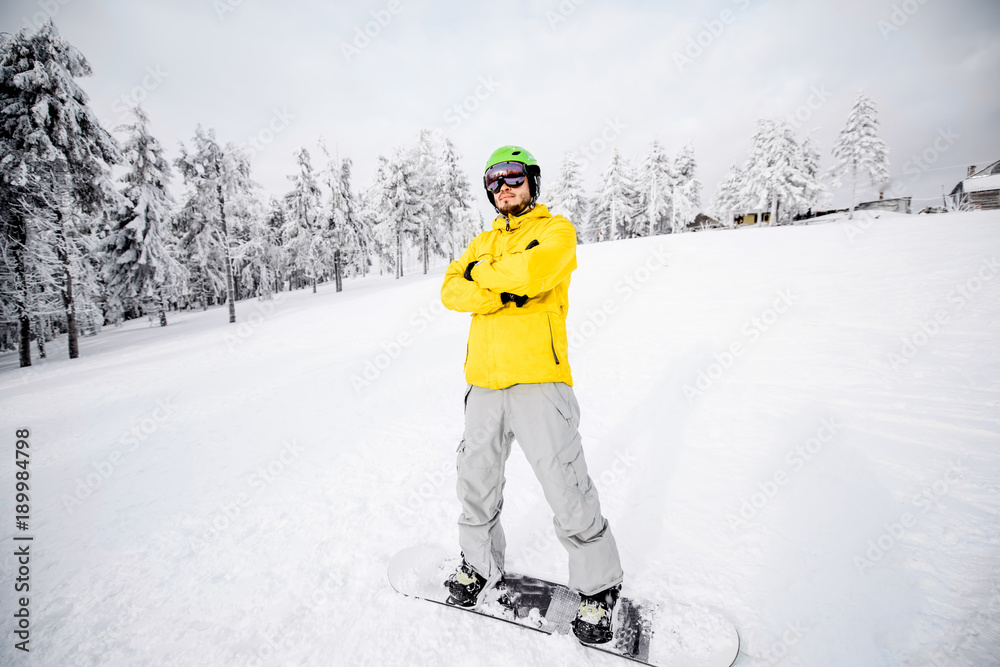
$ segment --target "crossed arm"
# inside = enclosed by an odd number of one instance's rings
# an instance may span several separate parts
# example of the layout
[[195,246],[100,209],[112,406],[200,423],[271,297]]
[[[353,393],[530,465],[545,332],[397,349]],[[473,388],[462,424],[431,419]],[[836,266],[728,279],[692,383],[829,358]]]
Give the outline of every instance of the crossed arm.
[[[445,306],[455,311],[489,314],[503,307],[508,301],[501,298],[501,294],[518,295],[530,298],[553,288],[565,279],[576,267],[576,231],[566,219],[558,218],[540,231],[539,237],[530,242],[524,251],[507,253],[501,258],[494,257],[484,248],[486,233],[476,238],[459,258],[448,267],[442,289],[442,301]],[[464,277],[471,262],[475,262],[470,272],[471,281]]]

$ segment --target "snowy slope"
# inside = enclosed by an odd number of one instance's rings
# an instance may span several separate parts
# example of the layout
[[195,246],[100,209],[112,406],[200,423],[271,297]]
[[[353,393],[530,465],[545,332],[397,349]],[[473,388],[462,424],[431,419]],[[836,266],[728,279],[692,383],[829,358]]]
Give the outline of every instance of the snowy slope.
[[[793,227],[717,231],[581,247],[571,293],[571,357],[589,465],[622,550],[628,588],[726,609],[744,636],[740,665],[995,665],[1000,641],[1000,220],[996,212],[935,216],[894,216]],[[22,371],[14,354],[0,357],[0,417],[8,454],[1,462],[3,664],[54,665],[623,665],[617,659],[578,647],[569,637],[547,637],[397,596],[386,584],[385,565],[395,550],[421,542],[455,545],[454,454],[462,429],[462,369],[469,318],[439,306],[440,270],[434,275],[348,281],[345,293],[299,291],[269,303],[238,303],[239,325],[227,325],[224,309],[174,315],[166,330],[135,323],[83,340],[81,359],[66,361],[63,340],[50,343],[50,361]],[[566,558],[553,535],[548,510],[524,458],[516,450],[507,466],[508,567],[564,581]],[[13,650],[13,440],[15,429],[30,428],[32,485],[31,652]]]

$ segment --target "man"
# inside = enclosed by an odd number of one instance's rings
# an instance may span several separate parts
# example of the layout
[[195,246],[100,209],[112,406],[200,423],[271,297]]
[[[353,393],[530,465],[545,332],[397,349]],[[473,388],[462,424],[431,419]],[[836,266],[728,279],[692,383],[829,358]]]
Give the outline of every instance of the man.
[[580,641],[603,644],[612,638],[611,623],[623,576],[615,540],[601,511],[597,492],[588,474],[578,430],[580,411],[572,389],[566,328],[570,274],[576,267],[576,231],[563,216],[552,216],[538,200],[541,170],[532,154],[517,146],[504,146],[493,153],[487,162],[484,180],[487,196],[499,213],[490,230],[479,234],[460,257],[447,268],[441,298],[447,309],[472,313],[466,360],[465,432],[458,450],[457,491],[462,507],[458,532],[464,561],[447,582],[454,604],[473,607],[482,601],[484,593],[502,585],[505,543],[500,517],[503,502],[504,466],[515,438],[539,480],[553,513],[556,535],[569,554],[569,586],[581,593],[581,605],[572,626]]

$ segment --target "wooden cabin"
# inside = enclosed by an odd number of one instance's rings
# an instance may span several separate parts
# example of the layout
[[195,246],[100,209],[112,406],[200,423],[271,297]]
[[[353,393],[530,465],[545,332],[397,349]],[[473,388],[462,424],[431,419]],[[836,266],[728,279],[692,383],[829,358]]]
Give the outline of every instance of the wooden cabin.
[[965,210],[1000,210],[1000,159],[987,167],[976,172],[975,166],[970,167],[967,178],[957,184],[950,194],[952,201],[957,208]]

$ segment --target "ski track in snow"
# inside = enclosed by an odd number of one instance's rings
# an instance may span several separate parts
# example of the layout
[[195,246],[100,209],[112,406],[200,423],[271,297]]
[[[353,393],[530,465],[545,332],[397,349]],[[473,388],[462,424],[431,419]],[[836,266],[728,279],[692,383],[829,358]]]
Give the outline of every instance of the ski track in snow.
[[[722,610],[740,629],[744,643],[737,665],[992,665],[1000,648],[1000,315],[1000,213],[923,216],[884,215],[867,229],[849,222],[700,233],[582,246],[571,290],[571,354],[588,463],[620,545],[629,593]],[[469,316],[442,310],[439,269],[433,275],[349,280],[339,295],[330,286],[237,304],[238,325],[228,325],[224,308],[173,314],[165,330],[137,322],[81,340],[81,359],[67,361],[64,339],[48,343],[49,360],[18,370],[16,353],[0,355],[0,420],[10,441],[17,428],[31,428],[31,654],[13,650],[12,547],[1,558],[5,628],[0,663],[37,665],[625,665],[621,660],[585,649],[568,636],[548,637],[396,595],[386,583],[385,564],[401,548],[422,542],[457,547],[454,453],[462,432],[463,363]],[[508,462],[505,518],[509,569],[565,582],[566,557],[554,536],[547,506],[519,449]],[[13,545],[13,491],[0,494],[4,544]],[[13,480],[13,455],[0,462],[0,479]]]

